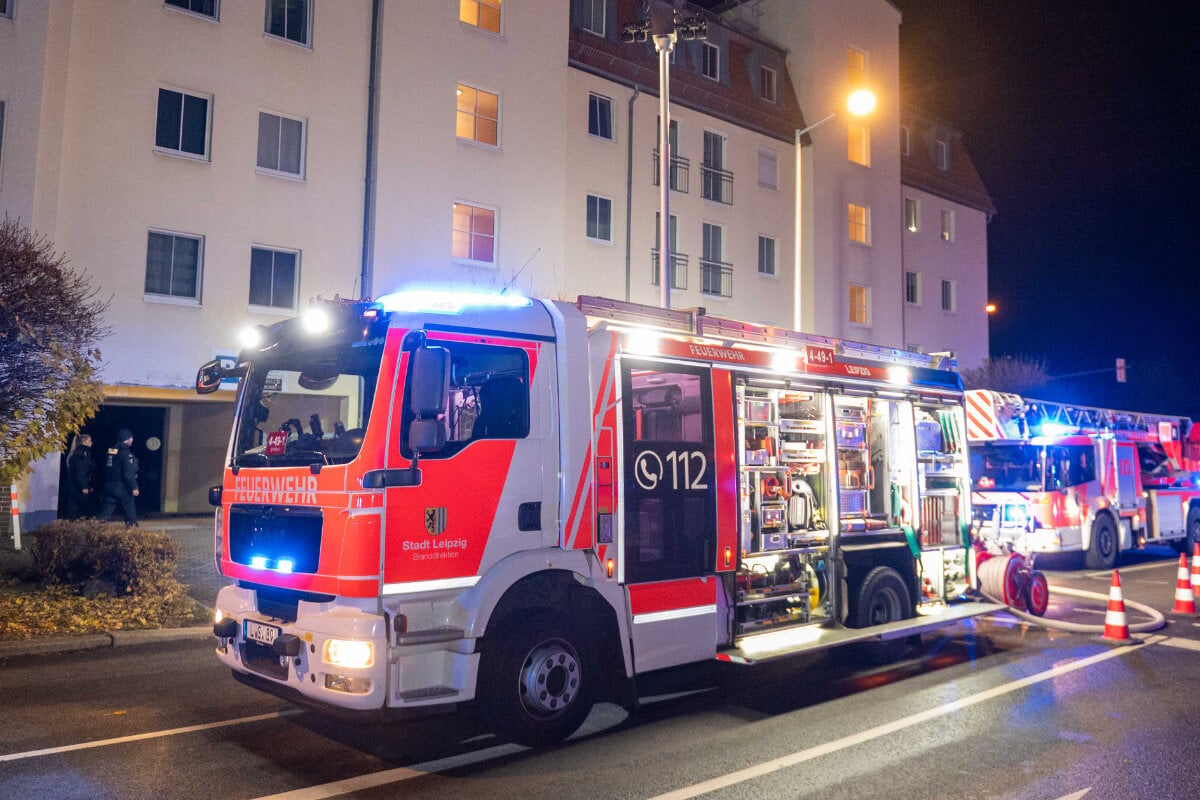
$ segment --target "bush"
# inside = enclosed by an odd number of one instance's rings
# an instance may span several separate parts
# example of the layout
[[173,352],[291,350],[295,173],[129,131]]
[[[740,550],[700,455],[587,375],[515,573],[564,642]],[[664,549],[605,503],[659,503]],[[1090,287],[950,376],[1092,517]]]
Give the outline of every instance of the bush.
[[31,551],[34,571],[45,581],[79,585],[98,580],[111,583],[116,593],[123,594],[155,591],[173,582],[178,559],[178,545],[162,531],[127,528],[122,523],[105,523],[94,520],[58,520],[39,527],[34,533]]

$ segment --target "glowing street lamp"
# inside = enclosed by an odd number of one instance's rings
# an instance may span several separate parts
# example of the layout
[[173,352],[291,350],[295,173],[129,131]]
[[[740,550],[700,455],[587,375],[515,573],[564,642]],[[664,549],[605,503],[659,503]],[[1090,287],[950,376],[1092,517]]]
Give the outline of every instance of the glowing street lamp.
[[[840,111],[834,111],[811,125],[795,131],[794,139],[795,147],[795,207],[794,230],[794,283],[793,330],[802,331],[801,306],[801,287],[802,259],[801,255],[802,219],[802,138],[815,129],[836,117]],[[868,89],[861,88],[848,95],[846,103],[846,111],[856,117],[867,116],[875,110],[877,103],[876,95]]]

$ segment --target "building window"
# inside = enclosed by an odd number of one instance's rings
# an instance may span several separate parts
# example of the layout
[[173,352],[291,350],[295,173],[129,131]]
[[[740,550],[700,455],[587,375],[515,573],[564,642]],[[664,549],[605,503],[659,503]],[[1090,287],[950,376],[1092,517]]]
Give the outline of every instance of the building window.
[[850,161],[865,166],[870,167],[870,132],[867,126],[849,122],[847,126],[848,136],[848,157]]
[[771,150],[760,147],[758,154],[758,185],[773,190],[778,190],[778,154]]
[[457,111],[456,134],[460,138],[494,146],[498,145],[498,95],[487,92],[462,84],[457,85]]
[[761,96],[763,99],[773,103],[777,102],[777,73],[772,69],[765,67],[760,67]]
[[[219,9],[218,0],[165,0],[165,5],[187,11],[202,16],[208,17],[214,19],[218,19]],[[0,0],[0,8],[6,4],[6,0]],[[4,16],[3,10],[0,10],[0,16]]]
[[851,203],[848,207],[848,236],[851,241],[863,244],[869,244],[869,208]]
[[5,103],[0,100],[0,166],[4,164],[3,157],[4,128],[5,114]]
[[588,129],[590,134],[610,141],[614,139],[612,125],[612,102],[610,98],[590,92],[589,97],[589,106]]
[[938,139],[934,141],[935,152],[935,165],[940,169],[947,172],[950,168],[949,147],[948,142],[942,139]]
[[203,250],[203,237],[150,231],[148,237],[146,272],[144,288],[145,294],[166,298],[174,298],[199,302],[200,296]]
[[900,150],[902,156],[908,156],[910,153],[910,139],[909,128],[905,126],[900,126]]
[[941,305],[943,310],[951,312],[956,311],[956,282],[949,280],[941,280]]
[[298,252],[252,247],[249,296],[249,305],[265,308],[295,310],[298,284]]
[[489,265],[495,265],[496,217],[496,210],[462,203],[454,203],[453,208],[452,233],[452,257],[457,260]]
[[850,323],[861,325],[870,325],[870,289],[867,287],[851,284],[849,288],[849,314],[848,318]]
[[704,198],[732,205],[732,188],[733,174],[724,169],[725,137],[710,131],[704,131],[704,144],[703,161],[701,166],[702,180],[702,194]]
[[583,4],[585,15],[583,29],[600,37],[605,37],[606,29],[606,0],[584,0]]
[[267,0],[266,11],[265,32],[270,35],[307,46],[311,45],[311,0]]
[[702,283],[701,291],[706,294],[728,297],[732,297],[732,265],[722,261],[723,247],[723,231],[720,226],[704,223],[702,231],[703,240],[702,245],[701,272]]
[[917,200],[910,198],[905,198],[904,202],[905,220],[905,226],[907,230],[914,233],[919,231],[920,227],[920,215],[919,204]]
[[709,42],[701,42],[702,60],[702,74],[706,77],[715,81],[720,79],[720,50],[718,46]]
[[501,0],[460,0],[460,21],[496,33],[500,33],[501,9]]
[[6,18],[11,19],[13,16],[13,7],[16,0],[0,0],[0,18]]
[[588,194],[587,199],[587,222],[586,235],[589,240],[606,243],[612,243],[612,203],[610,199]]
[[158,99],[155,146],[162,150],[204,159],[208,159],[208,149],[211,100],[206,97],[164,88],[159,88]]
[[867,57],[865,52],[852,48],[848,48],[847,53],[847,78],[848,82],[851,87],[858,87],[866,82],[867,74]]
[[776,275],[776,240],[765,236],[758,236],[758,273],[772,276]]
[[[688,255],[680,253],[678,247],[678,220],[675,214],[670,215],[669,245],[671,257],[671,267],[670,272],[672,289],[687,290]],[[655,233],[654,246],[651,251],[652,269],[652,285],[660,286],[660,262],[661,211],[655,213]]]
[[905,299],[908,304],[916,305],[920,305],[922,301],[921,290],[921,277],[919,273],[910,271],[905,271]]
[[942,240],[949,242],[953,241],[955,237],[954,211],[950,210],[941,210],[941,236]]
[[294,177],[304,177],[305,129],[304,121],[260,111],[259,116],[257,161],[257,168]]

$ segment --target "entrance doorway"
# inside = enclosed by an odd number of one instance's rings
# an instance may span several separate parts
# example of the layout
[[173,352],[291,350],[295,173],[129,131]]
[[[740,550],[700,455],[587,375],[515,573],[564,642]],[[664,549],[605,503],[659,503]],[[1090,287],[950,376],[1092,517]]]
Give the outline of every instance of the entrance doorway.
[[[117,445],[116,434],[122,428],[128,428],[134,435],[132,450],[139,463],[138,477],[139,495],[135,501],[139,518],[162,511],[163,454],[165,446],[166,407],[111,405],[105,404],[100,407],[95,416],[84,425],[80,432],[90,434],[93,440],[92,452],[95,465],[95,484],[98,491],[95,506],[90,510],[94,515],[99,509],[99,493],[104,481],[104,463],[107,450]],[[66,457],[64,452],[61,463],[59,497],[59,509],[65,508],[66,478]]]

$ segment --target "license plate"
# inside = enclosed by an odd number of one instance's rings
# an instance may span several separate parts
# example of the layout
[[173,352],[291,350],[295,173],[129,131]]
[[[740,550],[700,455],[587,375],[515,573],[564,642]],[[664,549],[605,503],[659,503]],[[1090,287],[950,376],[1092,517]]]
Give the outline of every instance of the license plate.
[[265,645],[272,645],[282,630],[274,626],[267,625],[251,620],[245,620],[244,635],[246,639],[258,642]]

